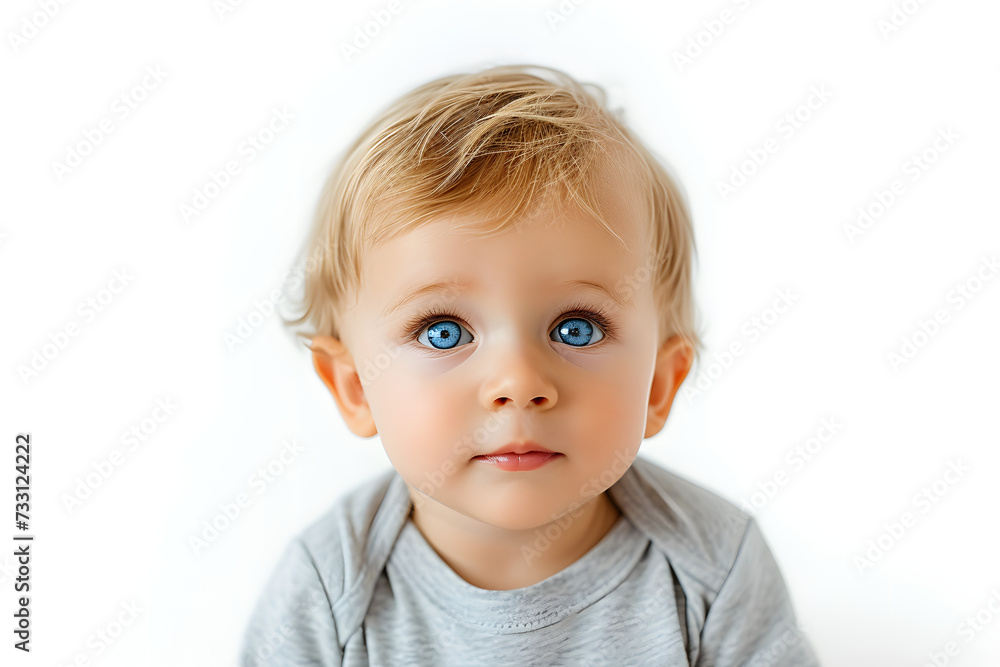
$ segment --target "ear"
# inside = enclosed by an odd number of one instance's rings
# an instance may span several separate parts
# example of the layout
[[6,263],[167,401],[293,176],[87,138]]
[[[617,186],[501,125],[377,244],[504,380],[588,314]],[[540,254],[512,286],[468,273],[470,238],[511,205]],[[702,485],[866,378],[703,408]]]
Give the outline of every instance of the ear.
[[327,336],[315,336],[311,341],[314,368],[331,393],[349,429],[356,435],[367,438],[376,435],[377,429],[353,360],[349,352],[340,340]]
[[649,438],[660,432],[664,426],[678,388],[687,376],[693,361],[693,347],[685,337],[677,335],[668,339],[658,351],[651,385],[644,438]]

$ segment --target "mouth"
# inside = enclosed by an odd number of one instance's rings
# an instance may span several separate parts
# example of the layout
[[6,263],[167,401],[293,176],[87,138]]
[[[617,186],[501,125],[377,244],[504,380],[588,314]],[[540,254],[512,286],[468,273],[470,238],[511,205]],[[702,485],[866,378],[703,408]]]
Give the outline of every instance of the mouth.
[[490,454],[476,456],[472,459],[505,471],[518,472],[523,472],[537,469],[553,461],[565,458],[564,454],[550,450],[532,443],[525,443],[520,446],[509,445],[503,449]]
[[509,443],[503,447],[491,453],[482,455],[483,456],[519,455],[534,454],[557,454],[557,453],[534,442],[530,441],[526,441],[518,443]]

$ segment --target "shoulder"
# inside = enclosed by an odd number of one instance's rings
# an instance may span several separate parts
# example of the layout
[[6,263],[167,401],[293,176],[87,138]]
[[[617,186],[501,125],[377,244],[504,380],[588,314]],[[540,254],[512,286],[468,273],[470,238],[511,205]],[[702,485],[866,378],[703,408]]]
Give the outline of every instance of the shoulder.
[[[646,534],[667,564],[675,585],[684,593],[676,597],[690,663],[701,665],[760,664],[814,666],[818,664],[809,643],[796,625],[794,610],[784,579],[755,519],[725,498],[647,459],[637,457],[627,473],[611,488],[613,497],[624,503],[622,510],[633,523]],[[774,662],[776,647],[785,647],[778,662]]]
[[301,551],[318,573],[331,600],[336,601],[345,590],[345,582],[350,582],[352,576],[359,576],[366,563],[365,555],[371,541],[377,532],[376,519],[396,472],[389,469],[370,478],[345,492],[317,519],[297,535],[289,548]]
[[620,491],[623,501],[628,504],[630,517],[669,558],[673,567],[686,572],[704,584],[708,593],[718,592],[733,566],[745,539],[755,528],[753,518],[731,502],[712,491],[669,470],[661,465],[643,457],[637,457],[630,468],[629,480]]
[[[388,533],[406,517],[402,512],[391,511],[391,506],[408,508],[404,500],[405,488],[393,483],[396,471],[389,469],[352,488],[338,498],[331,507],[287,544],[279,562],[263,590],[245,631],[242,665],[258,665],[270,655],[269,664],[302,664],[339,665],[344,643],[360,621],[356,613],[367,606],[358,604],[366,593],[366,587],[358,584],[371,582],[368,570],[379,566],[378,548],[392,542]],[[394,491],[393,502],[383,503],[387,493]]]

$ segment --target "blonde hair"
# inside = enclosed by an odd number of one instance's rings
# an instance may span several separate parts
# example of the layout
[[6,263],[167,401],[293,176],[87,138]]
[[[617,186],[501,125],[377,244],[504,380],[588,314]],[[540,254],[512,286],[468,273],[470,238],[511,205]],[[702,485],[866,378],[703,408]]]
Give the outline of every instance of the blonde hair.
[[605,106],[605,93],[598,85],[582,85],[560,70],[532,65],[511,65],[439,78],[406,93],[379,115],[339,160],[323,188],[305,250],[308,255],[299,317],[284,321],[306,339],[321,334],[340,338],[339,326],[347,297],[356,294],[361,281],[361,261],[365,252],[440,215],[477,213],[485,223],[496,223],[483,234],[501,233],[552,203],[562,206],[574,204],[617,236],[604,220],[596,181],[603,165],[634,176],[636,186],[643,192],[649,254],[645,266],[615,287],[629,293],[635,283],[651,279],[660,313],[661,344],[675,334],[688,339],[698,357],[702,344],[695,328],[691,268],[695,247],[689,212],[681,190],[662,165]]

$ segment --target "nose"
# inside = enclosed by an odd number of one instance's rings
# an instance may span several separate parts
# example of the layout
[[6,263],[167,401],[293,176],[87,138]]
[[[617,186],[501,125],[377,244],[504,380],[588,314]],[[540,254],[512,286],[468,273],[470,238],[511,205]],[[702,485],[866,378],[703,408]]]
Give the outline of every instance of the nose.
[[548,410],[556,404],[558,397],[556,388],[549,374],[544,370],[551,361],[542,359],[541,350],[530,350],[523,346],[517,349],[509,349],[498,358],[490,361],[493,365],[491,376],[482,388],[482,401],[486,409],[495,410],[504,406],[513,406],[519,409],[526,409],[533,406],[541,410]]

